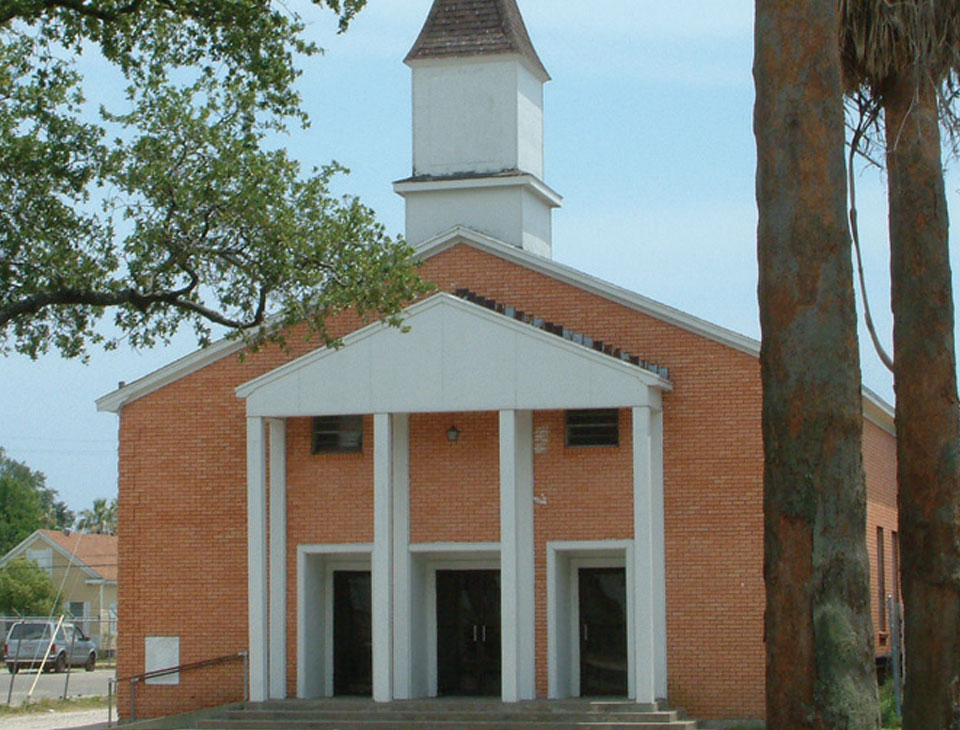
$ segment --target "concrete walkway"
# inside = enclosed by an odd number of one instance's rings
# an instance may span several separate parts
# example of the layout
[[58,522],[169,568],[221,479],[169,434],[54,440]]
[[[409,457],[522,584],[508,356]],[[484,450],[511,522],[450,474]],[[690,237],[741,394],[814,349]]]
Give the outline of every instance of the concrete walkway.
[[73,712],[51,712],[10,716],[3,718],[2,723],[3,730],[104,730],[107,726],[107,708]]

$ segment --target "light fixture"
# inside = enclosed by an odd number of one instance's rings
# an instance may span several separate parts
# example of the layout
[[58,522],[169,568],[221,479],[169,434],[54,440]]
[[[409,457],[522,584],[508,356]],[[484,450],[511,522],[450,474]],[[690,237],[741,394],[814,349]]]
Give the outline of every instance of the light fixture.
[[448,441],[453,442],[457,442],[461,431],[453,424],[447,432],[447,437]]

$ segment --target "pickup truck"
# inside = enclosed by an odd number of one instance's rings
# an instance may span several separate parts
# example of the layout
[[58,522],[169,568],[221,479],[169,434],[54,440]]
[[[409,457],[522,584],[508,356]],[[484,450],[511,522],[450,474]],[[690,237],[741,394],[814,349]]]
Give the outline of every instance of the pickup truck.
[[[4,660],[10,673],[15,674],[21,669],[42,667],[47,671],[64,672],[68,666],[84,667],[85,671],[94,671],[97,658],[97,651],[95,642],[88,638],[79,626],[69,623],[63,623],[58,629],[55,621],[18,621],[11,626],[4,644]],[[52,644],[50,636],[55,636]]]

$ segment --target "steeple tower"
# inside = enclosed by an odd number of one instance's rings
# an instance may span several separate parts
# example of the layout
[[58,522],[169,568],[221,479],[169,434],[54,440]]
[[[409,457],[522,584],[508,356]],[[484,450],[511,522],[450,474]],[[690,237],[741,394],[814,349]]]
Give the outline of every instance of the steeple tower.
[[551,257],[551,213],[561,202],[561,197],[543,182],[543,84],[550,79],[531,42],[515,0],[435,0],[424,27],[405,61],[413,71],[413,175],[393,186],[406,200],[406,238],[414,245],[459,224],[465,226],[545,257]]

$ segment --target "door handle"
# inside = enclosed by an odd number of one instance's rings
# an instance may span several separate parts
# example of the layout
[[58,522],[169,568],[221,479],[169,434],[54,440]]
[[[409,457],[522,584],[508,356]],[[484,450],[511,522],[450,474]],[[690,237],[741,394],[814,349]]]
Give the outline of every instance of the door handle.
[[478,642],[478,627],[477,625],[473,625],[473,642],[476,643]]
[[482,628],[482,641],[486,643],[487,638],[486,637],[486,628],[485,624]]
[[588,626],[587,624],[583,624],[583,639],[585,642],[589,640],[589,631]]

